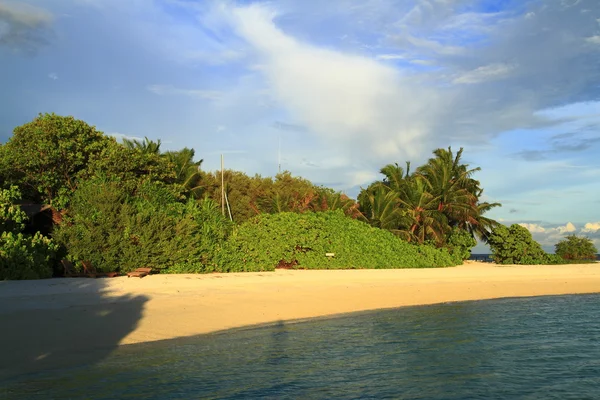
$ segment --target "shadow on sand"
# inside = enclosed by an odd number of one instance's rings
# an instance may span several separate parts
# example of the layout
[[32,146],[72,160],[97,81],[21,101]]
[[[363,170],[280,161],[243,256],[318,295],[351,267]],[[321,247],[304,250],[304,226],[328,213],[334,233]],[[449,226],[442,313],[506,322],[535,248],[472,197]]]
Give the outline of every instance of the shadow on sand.
[[0,382],[7,379],[22,377],[27,374],[53,369],[95,364],[109,355],[119,344],[122,339],[135,329],[142,315],[147,297],[123,295],[119,296],[109,295],[106,288],[107,279],[73,278],[57,278],[41,281],[0,281]]

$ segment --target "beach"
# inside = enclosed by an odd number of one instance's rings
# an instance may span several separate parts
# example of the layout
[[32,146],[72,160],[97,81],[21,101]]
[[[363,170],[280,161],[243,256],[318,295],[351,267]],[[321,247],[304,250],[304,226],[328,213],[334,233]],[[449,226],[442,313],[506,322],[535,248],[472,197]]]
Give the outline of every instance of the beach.
[[142,278],[60,278],[32,281],[0,281],[0,350],[3,355],[0,365],[0,376],[94,361],[108,355],[116,346],[184,337],[255,325],[329,316],[360,311],[459,301],[531,296],[595,293],[600,292],[600,263],[547,266],[500,266],[490,263],[468,262],[461,266],[449,268],[379,270],[278,270],[274,272],[192,275],[153,275]]

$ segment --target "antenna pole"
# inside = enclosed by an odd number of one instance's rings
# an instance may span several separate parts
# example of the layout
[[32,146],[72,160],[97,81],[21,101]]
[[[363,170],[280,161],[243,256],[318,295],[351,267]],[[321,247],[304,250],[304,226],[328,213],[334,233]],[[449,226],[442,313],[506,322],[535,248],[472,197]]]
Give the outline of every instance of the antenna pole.
[[224,179],[224,158],[222,153],[221,155],[221,201],[222,215],[225,216],[225,198]]
[[279,134],[278,141],[278,173],[281,173],[281,137]]

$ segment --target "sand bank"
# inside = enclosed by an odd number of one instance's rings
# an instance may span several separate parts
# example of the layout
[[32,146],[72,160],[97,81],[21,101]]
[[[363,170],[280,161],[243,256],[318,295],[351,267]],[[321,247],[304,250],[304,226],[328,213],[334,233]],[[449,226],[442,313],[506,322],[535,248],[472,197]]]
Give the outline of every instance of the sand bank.
[[93,361],[86,358],[92,349],[98,352],[94,357],[99,359],[118,345],[195,335],[248,325],[332,315],[349,312],[456,301],[488,299],[506,297],[593,293],[600,293],[600,264],[549,266],[496,266],[492,264],[470,262],[459,267],[440,269],[309,271],[281,270],[274,272],[195,275],[153,275],[142,279],[125,277],[97,279],[71,278],[16,282],[0,282],[0,363],[0,371],[12,369],[30,370],[59,365],[66,355],[81,354],[82,361]]

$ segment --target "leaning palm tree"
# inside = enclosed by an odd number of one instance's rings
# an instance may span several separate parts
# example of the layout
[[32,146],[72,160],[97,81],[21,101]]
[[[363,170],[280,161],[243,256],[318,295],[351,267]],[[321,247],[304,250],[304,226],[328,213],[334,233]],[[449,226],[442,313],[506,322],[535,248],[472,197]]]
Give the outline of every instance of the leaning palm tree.
[[[472,203],[473,211],[466,220],[462,221],[456,227],[467,230],[473,236],[486,243],[487,243],[493,229],[501,224],[494,220],[484,216],[485,213],[496,207],[500,207],[502,204],[495,202],[496,203],[480,202],[478,201],[473,204]],[[481,196],[483,189],[479,190],[477,198]]]

